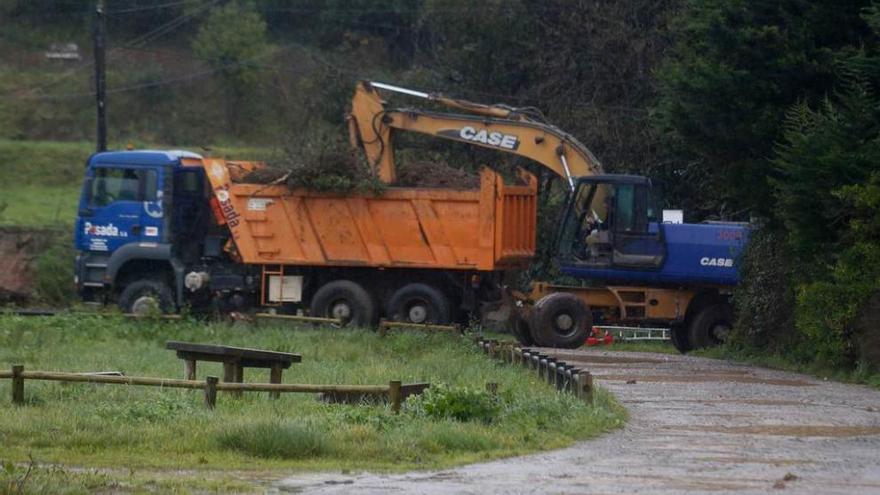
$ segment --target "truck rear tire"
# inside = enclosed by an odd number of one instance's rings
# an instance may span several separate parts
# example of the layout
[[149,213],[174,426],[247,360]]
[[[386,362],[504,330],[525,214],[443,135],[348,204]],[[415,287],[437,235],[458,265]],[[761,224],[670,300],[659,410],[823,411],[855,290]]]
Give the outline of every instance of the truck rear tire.
[[342,326],[351,325],[361,327],[366,327],[374,325],[376,320],[376,305],[368,292],[357,283],[347,280],[335,280],[324,285],[313,295],[310,307],[310,316],[340,319]]
[[518,342],[524,346],[532,346],[536,344],[531,332],[528,321],[518,314],[517,310],[513,308],[509,324],[511,333],[516,338]]
[[586,303],[574,295],[562,292],[546,295],[536,303],[533,309],[530,323],[532,336],[537,344],[541,346],[560,348],[578,348],[584,344],[592,327],[592,315]]
[[414,283],[406,285],[394,292],[389,302],[388,313],[390,320],[418,324],[429,324],[446,325],[451,322],[450,309],[450,304],[447,297],[440,291],[428,285],[419,283]]
[[164,283],[158,280],[150,279],[141,279],[126,285],[119,298],[118,304],[124,313],[140,315],[148,315],[155,312],[170,313],[174,311],[174,299],[170,288]]
[[723,343],[732,327],[733,319],[733,313],[729,304],[725,303],[715,303],[701,309],[691,321],[688,333],[690,346],[694,349],[716,346]]

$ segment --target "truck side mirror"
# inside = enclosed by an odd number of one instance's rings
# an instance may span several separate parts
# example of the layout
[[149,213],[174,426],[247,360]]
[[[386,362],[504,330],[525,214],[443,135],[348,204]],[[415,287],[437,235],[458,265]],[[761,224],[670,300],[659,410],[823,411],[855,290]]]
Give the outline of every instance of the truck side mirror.
[[[83,195],[85,202],[87,205],[91,204],[92,197],[93,179],[92,177],[88,177],[84,180],[83,191]],[[78,213],[79,216],[84,217],[93,216],[94,212],[90,207],[86,206],[86,207],[80,209]]]

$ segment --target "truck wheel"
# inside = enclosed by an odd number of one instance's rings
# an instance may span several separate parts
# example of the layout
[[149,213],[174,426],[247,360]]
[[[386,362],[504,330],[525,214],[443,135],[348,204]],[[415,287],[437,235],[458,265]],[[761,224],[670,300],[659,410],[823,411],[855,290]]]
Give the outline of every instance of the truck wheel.
[[717,303],[705,307],[700,310],[690,323],[689,334],[689,340],[690,346],[694,349],[709,347],[719,345],[725,341],[732,327],[733,319],[732,310],[729,304],[723,303]]
[[533,338],[538,345],[559,348],[576,348],[582,346],[585,342],[592,326],[592,315],[587,305],[579,298],[571,294],[559,292],[547,295],[536,303],[531,316],[530,324]]
[[314,316],[339,319],[343,326],[350,324],[354,326],[363,327],[374,325],[376,316],[376,306],[368,292],[355,282],[344,280],[336,280],[323,285],[312,298],[309,315]]
[[688,328],[682,324],[676,324],[671,326],[670,333],[671,340],[676,350],[683,354],[691,350],[691,348],[688,337]]
[[389,316],[392,320],[417,324],[432,324],[445,325],[451,322],[449,303],[447,297],[440,291],[428,285],[419,283],[407,284],[395,292],[389,301],[388,312]]
[[174,311],[174,302],[171,290],[166,284],[158,280],[146,279],[142,279],[128,284],[123,290],[119,298],[119,305],[123,312],[131,314],[142,315],[147,315],[159,311],[163,313],[169,313]]

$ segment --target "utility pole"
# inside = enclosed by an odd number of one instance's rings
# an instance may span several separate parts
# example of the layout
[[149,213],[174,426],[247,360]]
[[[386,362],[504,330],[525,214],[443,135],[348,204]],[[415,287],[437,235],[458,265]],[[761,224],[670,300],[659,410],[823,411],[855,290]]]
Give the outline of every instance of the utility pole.
[[98,152],[107,150],[106,115],[105,43],[106,23],[106,19],[104,11],[104,0],[98,0],[95,13],[94,26],[94,51],[95,73],[95,88],[97,111],[97,129],[96,147]]

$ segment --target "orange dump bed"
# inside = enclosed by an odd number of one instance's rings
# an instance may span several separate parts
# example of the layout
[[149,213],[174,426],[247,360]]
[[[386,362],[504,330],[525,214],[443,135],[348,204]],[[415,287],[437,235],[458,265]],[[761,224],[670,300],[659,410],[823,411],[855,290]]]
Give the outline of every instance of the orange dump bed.
[[205,159],[203,164],[217,199],[217,205],[232,233],[235,249],[243,262],[253,264],[382,267],[487,270],[516,268],[527,265],[535,251],[537,181],[531,174],[521,173],[526,185],[506,185],[498,174],[487,168],[481,170],[481,189],[465,190],[389,187],[379,196],[369,193],[334,194],[274,185],[238,183],[231,181],[229,164],[222,160]]

